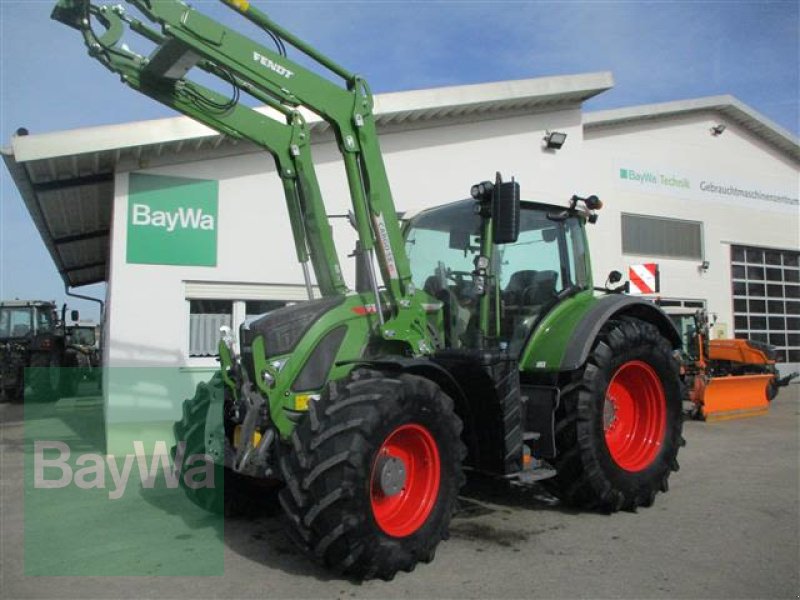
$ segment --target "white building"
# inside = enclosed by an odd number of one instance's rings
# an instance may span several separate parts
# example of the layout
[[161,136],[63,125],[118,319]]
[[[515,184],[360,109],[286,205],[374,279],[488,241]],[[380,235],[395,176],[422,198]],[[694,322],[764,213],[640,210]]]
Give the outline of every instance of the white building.
[[[583,112],[582,102],[613,87],[611,74],[596,73],[386,94],[376,98],[381,144],[398,211],[410,211],[466,197],[472,183],[493,177],[496,170],[521,182],[523,198],[565,205],[572,195],[596,194],[605,202],[597,224],[589,227],[595,283],[601,286],[609,271],[645,263],[658,263],[661,298],[690,305],[704,305],[717,316],[716,336],[747,336],[777,345],[793,369],[800,361],[800,287],[798,199],[800,148],[795,137],[734,98],[726,96],[599,112]],[[108,366],[155,365],[210,369],[216,364],[210,355],[217,324],[240,321],[278,303],[305,300],[302,272],[296,261],[281,185],[270,156],[249,145],[225,138],[185,117],[13,138],[3,157],[65,283],[72,286],[108,281],[104,358]],[[346,214],[350,201],[342,165],[328,126],[313,120],[314,156],[323,193],[330,214]],[[197,237],[164,242],[164,229],[143,226],[158,219],[158,197],[165,189],[194,198]],[[345,218],[332,221],[343,267],[351,282],[353,237]],[[567,133],[566,144],[557,151],[545,149],[542,139],[549,130]]]

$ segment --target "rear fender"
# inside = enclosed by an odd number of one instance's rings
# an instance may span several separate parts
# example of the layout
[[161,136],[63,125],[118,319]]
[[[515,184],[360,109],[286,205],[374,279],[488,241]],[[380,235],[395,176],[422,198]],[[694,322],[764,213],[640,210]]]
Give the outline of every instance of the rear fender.
[[680,348],[681,342],[679,333],[669,318],[659,307],[648,301],[637,297],[619,294],[608,294],[596,297],[589,291],[585,291],[564,301],[545,316],[535,329],[522,353],[520,360],[521,369],[526,372],[562,372],[577,369],[584,364],[601,329],[609,320],[624,317],[632,317],[654,324],[675,349]]
[[574,329],[560,367],[562,371],[577,369],[584,364],[601,329],[610,320],[622,317],[631,317],[653,324],[664,337],[668,339],[674,349],[679,349],[681,345],[680,334],[670,319],[659,307],[648,301],[631,296],[619,295],[608,295],[599,299],[597,304],[588,311]]

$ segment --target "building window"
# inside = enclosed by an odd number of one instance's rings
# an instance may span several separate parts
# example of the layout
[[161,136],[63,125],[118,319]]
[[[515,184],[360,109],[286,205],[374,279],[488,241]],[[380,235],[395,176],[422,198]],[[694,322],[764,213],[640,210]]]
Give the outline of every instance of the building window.
[[218,352],[218,345],[220,337],[220,327],[225,326],[231,327],[233,318],[233,302],[228,300],[190,300],[189,354],[192,357],[199,357],[216,356]]
[[622,213],[621,217],[622,221],[622,250],[624,254],[671,258],[699,260],[703,258],[703,227],[701,222],[674,219]]
[[236,336],[239,326],[246,320],[252,320],[267,312],[296,302],[283,300],[230,300],[208,299],[189,299],[189,357],[216,357],[218,353],[218,346],[220,338],[220,327],[225,326],[231,327]]
[[800,252],[789,250],[779,250],[738,246],[731,246],[731,266],[735,338],[750,339],[776,346],[780,362],[800,363]]

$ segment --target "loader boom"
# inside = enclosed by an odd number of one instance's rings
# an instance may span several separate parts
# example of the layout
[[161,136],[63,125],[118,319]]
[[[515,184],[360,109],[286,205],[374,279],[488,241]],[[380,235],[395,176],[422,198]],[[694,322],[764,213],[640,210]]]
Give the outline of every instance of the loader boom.
[[[361,251],[365,252],[382,337],[408,343],[413,354],[430,352],[432,339],[424,324],[425,314],[416,295],[377,135],[371,92],[363,78],[352,74],[280,26],[245,0],[221,0],[259,27],[278,44],[274,51],[220,24],[178,0],[126,0],[162,30],[156,31],[118,6],[95,6],[88,0],[59,0],[52,17],[81,31],[90,54],[122,78],[127,85],[228,136],[248,140],[272,154],[283,183],[298,259],[305,266],[309,257],[323,296],[347,292],[311,156],[309,129],[298,108],[305,107],[331,125],[343,158]],[[185,76],[194,66],[231,84],[235,94],[229,99]],[[140,56],[120,43],[126,26],[158,46],[149,57]],[[334,75],[340,85],[284,56],[283,40]],[[241,90],[265,103],[272,111],[253,110],[237,101]],[[380,266],[386,301],[372,270],[373,256]],[[107,30],[101,35],[95,34],[91,20],[99,21]],[[306,286],[311,289],[306,269]]]

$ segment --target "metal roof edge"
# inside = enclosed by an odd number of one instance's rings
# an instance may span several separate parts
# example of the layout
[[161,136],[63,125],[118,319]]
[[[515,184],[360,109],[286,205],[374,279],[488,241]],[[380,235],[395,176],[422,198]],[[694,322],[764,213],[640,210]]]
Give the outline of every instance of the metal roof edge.
[[713,96],[651,104],[633,106],[585,113],[583,121],[585,131],[633,123],[638,121],[653,120],[679,115],[706,112],[716,112],[736,118],[744,127],[763,140],[789,155],[796,160],[800,160],[800,139],[784,128],[732,95]]
[[[613,87],[613,76],[609,71],[590,73],[505,81],[375,94],[375,110],[378,121],[402,112],[421,113],[428,111],[496,105],[499,110],[528,98],[555,97],[562,95],[574,104],[578,104]],[[11,149],[18,163],[53,158],[217,136],[218,132],[185,116],[175,116],[166,118],[92,127],[63,131],[11,137]],[[321,120],[316,114],[300,109],[312,126]],[[275,115],[269,108],[258,107],[258,112]]]

